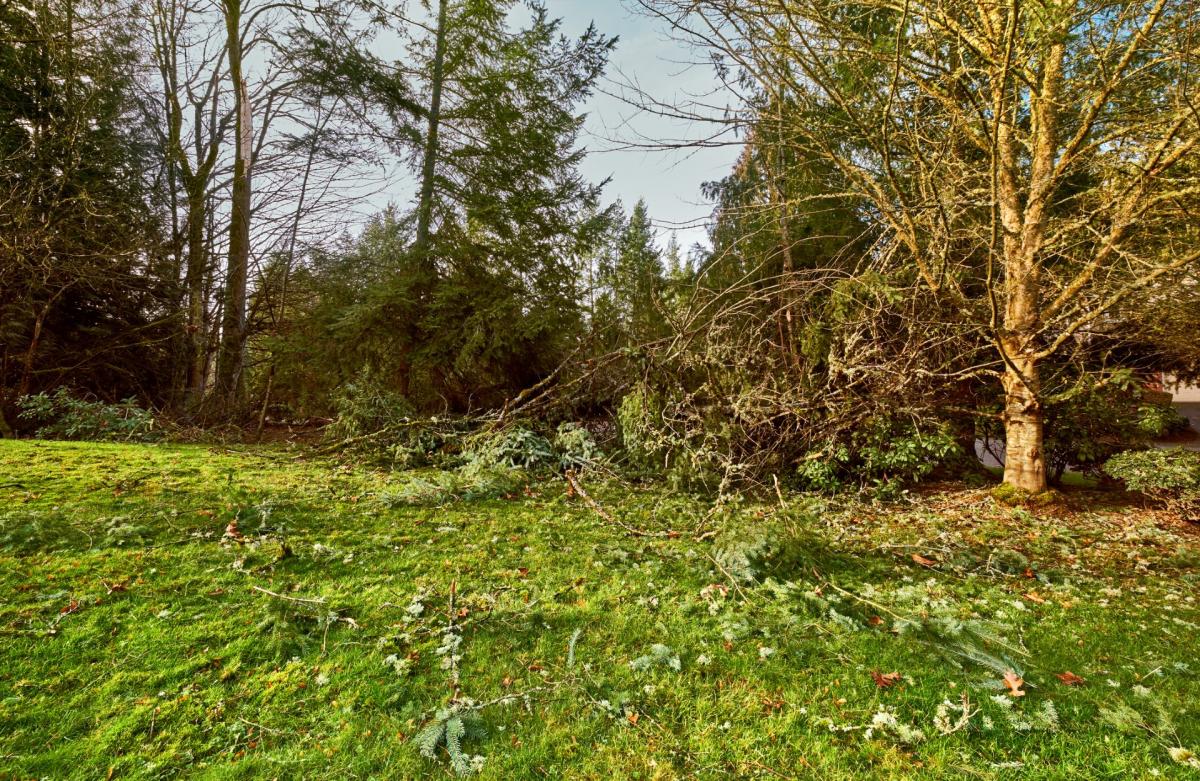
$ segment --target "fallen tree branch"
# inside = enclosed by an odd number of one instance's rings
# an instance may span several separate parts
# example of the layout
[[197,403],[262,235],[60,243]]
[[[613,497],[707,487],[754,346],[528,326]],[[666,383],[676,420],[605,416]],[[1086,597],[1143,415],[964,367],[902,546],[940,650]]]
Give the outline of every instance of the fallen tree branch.
[[254,590],[266,594],[275,598],[298,603],[317,605],[326,605],[326,600],[322,598],[314,599],[308,599],[283,595],[258,586],[250,586]]
[[673,539],[681,536],[679,532],[671,531],[654,532],[642,530],[622,522],[607,511],[584,490],[573,470],[567,470],[564,475],[573,492],[579,496],[593,511],[603,519],[620,527],[633,536],[652,538],[666,538]]

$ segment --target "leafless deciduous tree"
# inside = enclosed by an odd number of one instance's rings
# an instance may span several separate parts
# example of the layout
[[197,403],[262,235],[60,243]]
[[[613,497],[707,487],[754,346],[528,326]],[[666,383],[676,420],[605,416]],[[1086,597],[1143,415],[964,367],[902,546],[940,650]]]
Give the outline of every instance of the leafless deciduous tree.
[[[265,283],[264,269],[281,256],[290,268],[307,246],[330,240],[357,217],[353,207],[378,189],[384,175],[367,173],[366,166],[378,158],[348,131],[339,103],[328,99],[306,77],[303,64],[292,55],[291,35],[307,26],[317,29],[344,15],[343,4],[253,0],[154,0],[134,7],[145,34],[147,57],[154,73],[143,81],[146,106],[159,133],[181,284],[180,353],[177,401],[183,410],[195,412],[206,399],[213,413],[241,407],[246,394],[246,346],[254,323],[264,321],[247,308]],[[287,273],[269,277],[276,283],[287,280]]]

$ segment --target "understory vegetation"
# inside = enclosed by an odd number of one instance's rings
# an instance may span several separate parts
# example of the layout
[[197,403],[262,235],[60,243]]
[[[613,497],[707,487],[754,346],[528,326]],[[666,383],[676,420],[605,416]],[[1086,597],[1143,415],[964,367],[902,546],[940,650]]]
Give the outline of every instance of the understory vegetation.
[[[323,459],[303,449],[7,441],[0,444],[0,618],[0,765],[13,777],[404,778],[474,775],[483,778],[1189,778],[1200,767],[1200,673],[1195,654],[1200,626],[1200,536],[1170,513],[1131,507],[1118,495],[1072,490],[1051,507],[1008,507],[979,490],[927,488],[889,505],[781,491],[768,499],[713,502],[586,472],[525,471],[523,482],[477,496],[420,487],[462,481],[467,468],[394,470]],[[511,440],[476,456],[492,468],[515,466]],[[549,441],[534,449],[550,462],[565,450]]]

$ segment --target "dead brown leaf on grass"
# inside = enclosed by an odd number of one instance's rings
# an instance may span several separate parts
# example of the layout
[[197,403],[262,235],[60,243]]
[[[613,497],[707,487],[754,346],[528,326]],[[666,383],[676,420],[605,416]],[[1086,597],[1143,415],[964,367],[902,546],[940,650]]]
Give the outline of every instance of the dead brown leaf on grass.
[[889,688],[900,682],[902,678],[901,674],[897,672],[886,673],[882,673],[874,669],[871,673],[872,678],[877,686],[884,689]]
[[1008,689],[1008,694],[1013,697],[1022,697],[1027,693],[1021,689],[1024,684],[1023,678],[1012,670],[1008,670],[1004,675],[1003,682]]

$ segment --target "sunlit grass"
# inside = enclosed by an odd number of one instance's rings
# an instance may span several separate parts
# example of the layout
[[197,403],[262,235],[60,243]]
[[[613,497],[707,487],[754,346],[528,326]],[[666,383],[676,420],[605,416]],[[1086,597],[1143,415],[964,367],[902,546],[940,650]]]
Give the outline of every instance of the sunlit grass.
[[[1194,531],[1152,514],[1072,495],[1073,509],[1027,510],[998,507],[983,490],[930,494],[909,505],[871,506],[850,502],[745,504],[712,517],[709,504],[625,485],[588,485],[599,502],[643,537],[607,522],[549,477],[507,500],[390,509],[380,498],[412,478],[306,459],[288,450],[229,451],[192,447],[0,442],[0,771],[16,778],[413,778],[449,776],[447,757],[423,759],[412,737],[452,700],[478,703],[489,737],[464,745],[487,778],[1100,778],[1195,777],[1168,749],[1200,747],[1199,541]],[[1026,684],[1021,698],[1006,697],[999,671],[897,629],[931,616],[973,621],[1001,635]],[[770,555],[771,582],[739,581],[725,553],[761,533],[786,549]],[[943,701],[969,708],[966,726],[943,735],[936,716]],[[630,665],[660,644],[679,662]],[[1116,725],[1123,706],[1134,709],[1145,723]],[[881,688],[871,673],[900,673],[900,682]],[[1068,686],[1056,676],[1069,670],[1086,682]],[[457,649],[445,650],[448,634],[462,637]],[[889,714],[908,736],[884,726]]]

